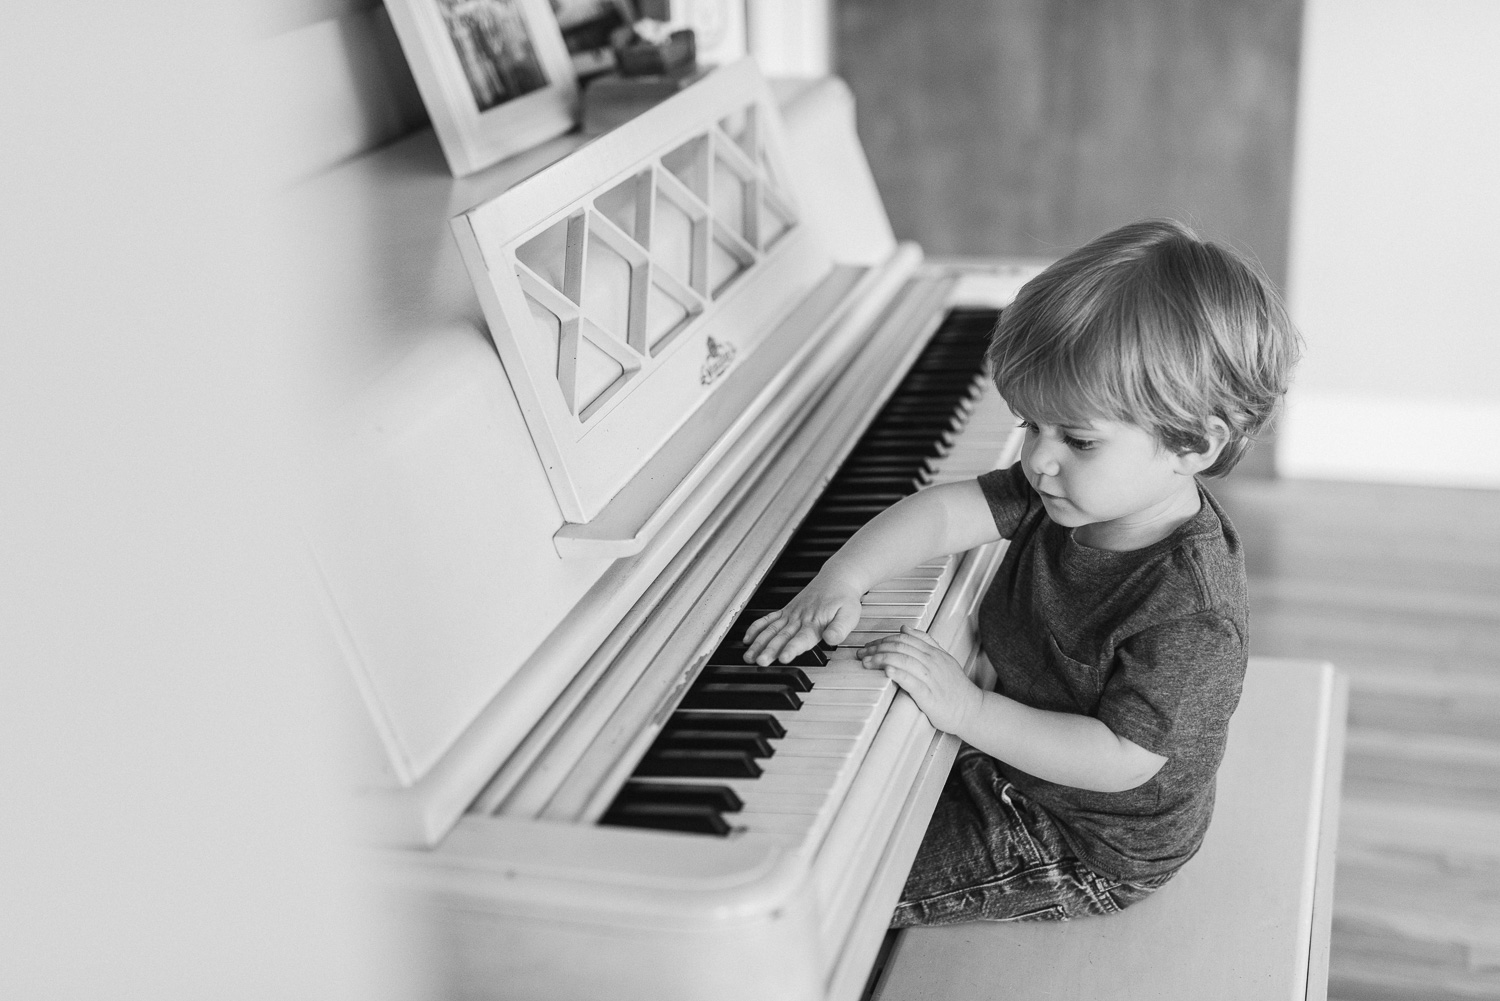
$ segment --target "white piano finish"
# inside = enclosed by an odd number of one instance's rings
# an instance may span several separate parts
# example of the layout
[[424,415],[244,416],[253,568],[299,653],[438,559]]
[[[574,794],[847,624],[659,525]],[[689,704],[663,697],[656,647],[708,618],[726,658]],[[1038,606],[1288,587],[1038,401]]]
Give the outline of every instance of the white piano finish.
[[[566,136],[461,181],[449,177],[432,134],[424,132],[302,184],[286,200],[305,239],[287,265],[327,309],[315,322],[327,368],[319,385],[332,388],[327,412],[311,423],[329,429],[322,444],[329,494],[308,507],[331,515],[307,527],[312,557],[329,598],[327,610],[352,681],[349,717],[366,752],[356,762],[364,803],[387,839],[404,843],[434,843],[488,777],[450,773],[443,761],[461,743],[459,758],[505,759],[505,740],[484,742],[467,730],[503,687],[552,638],[545,660],[587,658],[635,595],[604,578],[615,562],[607,557],[560,560],[551,539],[565,525],[508,379],[487,336],[482,313],[449,226],[450,218],[496,195],[585,144],[579,136]],[[825,147],[840,133],[852,141],[852,112],[841,84],[781,86],[792,149],[809,133]],[[889,258],[895,246],[865,170],[866,185],[850,184],[839,202],[848,216],[879,214],[831,248],[842,259]],[[608,592],[594,625],[554,635],[563,618],[594,588]],[[793,154],[790,171],[799,187],[809,164]],[[528,722],[492,728],[524,735]],[[648,580],[659,559],[636,574]],[[426,805],[412,808],[413,788]]]
[[[832,83],[794,88],[788,124],[790,170],[803,206],[809,190],[834,191],[848,218],[827,238],[831,270],[799,288],[839,300],[805,328],[818,346],[791,366],[797,370],[705,476],[627,557],[560,552],[553,540],[566,521],[508,375],[491,344],[447,221],[580,148],[571,136],[459,182],[446,178],[432,137],[420,135],[305,185],[290,197],[309,240],[293,266],[327,296],[328,383],[342,390],[328,405],[323,453],[332,494],[310,507],[330,514],[307,528],[309,547],[351,681],[351,719],[365,735],[359,794],[379,840],[404,847],[382,856],[392,879],[415,892],[446,950],[450,994],[481,997],[846,997],[859,986],[954,749],[953,740],[934,733],[907,697],[886,689],[889,709],[862,749],[865,767],[850,771],[841,807],[818,822],[815,838],[748,829],[728,840],[594,826],[591,822],[661,714],[664,697],[690,677],[714,624],[746,593],[870,415],[948,305],[1003,305],[1034,268],[986,263],[921,268],[916,248],[897,249],[862,162],[844,90]],[[924,612],[933,631],[977,671],[970,613],[999,555],[994,548],[957,562],[943,603]],[[849,183],[840,187],[804,149],[833,148]],[[667,648],[675,635],[682,657],[650,672],[643,654]],[[462,814],[488,783],[500,815]],[[979,452],[998,460],[1004,432],[979,428]],[[821,203],[805,216],[814,227],[829,210]]]

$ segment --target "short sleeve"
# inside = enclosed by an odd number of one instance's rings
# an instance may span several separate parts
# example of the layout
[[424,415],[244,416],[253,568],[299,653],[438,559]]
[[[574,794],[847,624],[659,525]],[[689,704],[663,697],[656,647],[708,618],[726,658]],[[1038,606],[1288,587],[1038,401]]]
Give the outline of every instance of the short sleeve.
[[1233,621],[1215,612],[1208,611],[1158,624],[1135,635],[1116,648],[1111,672],[1105,683],[1097,715],[1113,732],[1158,755],[1207,765],[1210,773],[1216,768],[1230,718],[1238,702],[1248,655],[1244,641]]
[[1037,496],[1026,479],[1019,462],[1007,468],[995,470],[978,477],[978,482],[1002,538],[1014,538],[1024,518],[1039,502]]

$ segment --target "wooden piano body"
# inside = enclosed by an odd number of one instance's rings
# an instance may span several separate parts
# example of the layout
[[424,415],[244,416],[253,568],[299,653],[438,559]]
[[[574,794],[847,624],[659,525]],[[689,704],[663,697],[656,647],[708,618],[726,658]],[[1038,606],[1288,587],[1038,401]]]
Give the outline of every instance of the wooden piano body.
[[[747,805],[727,837],[598,823],[820,493],[953,307],[1002,307],[1035,268],[995,262],[923,264],[919,249],[895,244],[855,137],[847,92],[834,80],[770,91],[748,61],[718,70],[676,98],[591,144],[569,136],[459,182],[445,178],[431,136],[420,136],[352,163],[298,190],[292,208],[313,221],[300,270],[327,293],[332,384],[321,454],[333,491],[307,536],[341,660],[358,776],[356,798],[384,878],[411,902],[435,951],[439,994],[478,998],[850,998],[858,995],[957,743],[932,729],[912,702],[879,677],[859,678],[841,657],[810,671],[835,720],[861,707],[836,764],[779,756],[827,775],[805,817]],[[971,614],[1002,551],[995,545],[912,572],[930,585],[920,600],[900,581],[867,599],[866,631],[918,620],[973,670],[981,671]],[[1015,443],[1003,405],[977,387],[965,403],[966,422],[933,477],[971,476],[1004,460]]]

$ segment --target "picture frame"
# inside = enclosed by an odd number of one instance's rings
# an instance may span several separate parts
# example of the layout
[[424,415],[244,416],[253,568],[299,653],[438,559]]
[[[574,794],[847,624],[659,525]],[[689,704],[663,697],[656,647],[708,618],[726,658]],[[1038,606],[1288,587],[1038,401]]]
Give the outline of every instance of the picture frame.
[[554,13],[580,83],[616,69],[615,56],[611,46],[611,36],[616,29],[633,24],[638,18],[633,0],[550,0]]
[[569,130],[578,118],[578,85],[572,62],[548,0],[386,0],[387,9],[453,176],[462,177]]

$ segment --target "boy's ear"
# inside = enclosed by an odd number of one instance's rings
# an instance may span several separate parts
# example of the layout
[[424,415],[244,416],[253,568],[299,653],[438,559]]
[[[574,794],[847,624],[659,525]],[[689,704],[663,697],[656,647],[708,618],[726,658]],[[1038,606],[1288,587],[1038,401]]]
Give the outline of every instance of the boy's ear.
[[1221,418],[1214,416],[1207,419],[1206,426],[1206,435],[1207,447],[1201,451],[1187,451],[1180,453],[1178,457],[1183,466],[1183,472],[1189,475],[1194,475],[1210,467],[1218,458],[1229,439],[1229,429]]

